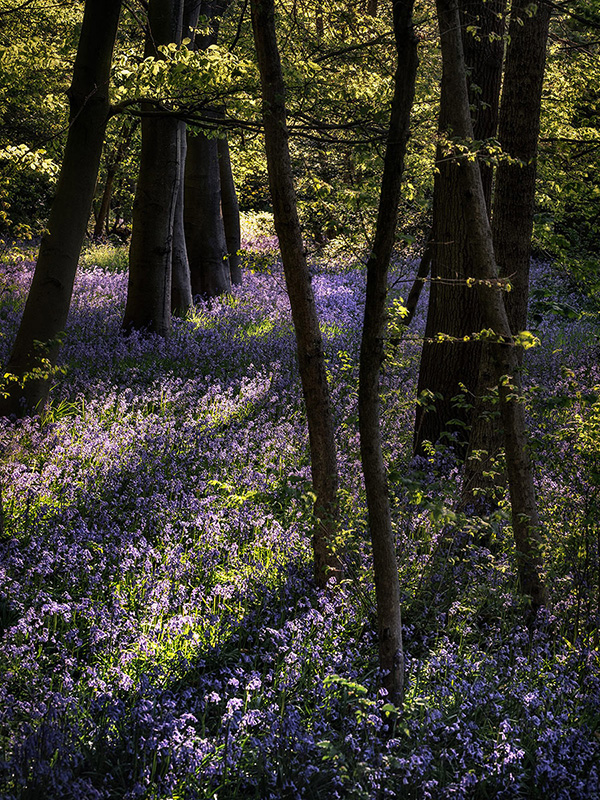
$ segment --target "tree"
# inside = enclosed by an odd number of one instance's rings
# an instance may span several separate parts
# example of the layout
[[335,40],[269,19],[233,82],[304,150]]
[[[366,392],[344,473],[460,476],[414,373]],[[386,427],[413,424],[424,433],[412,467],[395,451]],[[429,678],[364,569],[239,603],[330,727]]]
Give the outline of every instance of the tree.
[[[515,0],[512,5],[499,122],[498,137],[504,156],[496,170],[492,225],[494,249],[501,276],[510,280],[512,290],[504,296],[512,335],[526,330],[531,246],[535,204],[536,162],[551,6],[543,3],[534,10],[521,0]],[[493,369],[489,347],[484,345],[479,371],[476,405],[469,443],[469,457],[466,462],[461,505],[474,510],[484,510],[489,501],[484,490],[493,486],[495,482],[485,476],[493,473],[493,465],[502,446],[502,433],[497,424],[493,406],[486,399],[493,388]]]
[[[481,345],[472,335],[483,328],[476,292],[466,282],[473,273],[467,241],[470,223],[460,196],[460,166],[453,157],[449,120],[453,112],[444,75],[441,86],[439,121],[440,139],[437,150],[433,202],[433,223],[431,241],[431,284],[426,329],[419,371],[418,394],[428,396],[417,407],[414,438],[415,452],[422,452],[425,439],[435,444],[453,426],[458,436],[452,443],[458,456],[465,457],[471,414],[469,403],[457,403],[456,399],[464,386],[469,400],[476,392]],[[482,143],[495,136],[503,52],[502,43],[504,0],[460,0],[462,41],[466,52],[470,86],[470,102],[474,119],[474,147],[483,148]],[[486,207],[490,207],[491,183],[491,167],[482,165]]]
[[[193,296],[213,297],[229,291],[232,283],[241,282],[238,260],[236,267],[235,258],[239,249],[239,210],[232,204],[235,193],[228,152],[220,157],[218,138],[202,129],[190,132],[188,138],[185,180],[184,221]],[[217,42],[221,18],[230,0],[207,0],[201,4],[200,12],[210,26],[209,34],[194,36],[194,48],[204,50]],[[227,223],[232,246],[235,242],[235,224],[238,229],[238,240],[233,263],[233,275],[229,258],[230,251],[224,217],[223,192],[224,182],[227,195]],[[218,120],[220,112],[208,110],[209,115]]]
[[[146,329],[167,337],[171,327],[171,297],[173,230],[181,177],[181,139],[178,120],[172,115],[155,111],[145,104],[141,127],[142,142],[139,174],[133,212],[133,230],[130,248],[128,292],[123,325],[124,330]],[[148,28],[145,56],[161,57],[159,47],[173,42],[179,44],[181,40],[183,13],[183,0],[151,0],[148,9]]]
[[404,669],[399,579],[380,429],[379,382],[386,330],[386,307],[388,267],[395,239],[397,210],[399,201],[418,61],[417,43],[412,24],[413,0],[396,0],[393,5],[395,41],[398,56],[376,231],[367,267],[367,288],[360,358],[359,383],[359,414],[361,457],[365,483],[369,523],[373,552],[376,594],[379,659],[384,685],[392,702],[402,705]]
[[316,519],[313,542],[315,576],[319,585],[324,586],[329,576],[341,573],[341,563],[333,548],[337,529],[338,499],[338,478],[334,428],[321,335],[299,222],[289,150],[286,120],[285,90],[275,29],[274,0],[251,0],[252,23],[261,82],[265,145],[275,225],[278,237],[296,337],[299,368],[307,416],[313,485],[316,497],[314,508]]
[[[490,347],[495,380],[499,387],[500,412],[503,429],[509,487],[520,584],[522,592],[529,597],[535,609],[546,602],[546,592],[541,576],[540,527],[536,504],[531,461],[528,451],[523,403],[519,397],[519,362],[515,340],[512,335],[501,291],[502,283],[499,279],[480,171],[476,161],[462,155],[459,148],[457,155],[461,163],[459,188],[469,224],[469,246],[474,279],[484,325],[490,332]],[[468,143],[473,137],[463,51],[456,0],[436,0],[442,50],[442,63],[449,105],[448,129],[459,143]]]
[[20,416],[40,407],[46,400],[49,388],[49,377],[58,355],[59,338],[66,324],[78,261],[89,218],[109,110],[109,81],[112,56],[122,0],[86,0],[85,9],[69,93],[70,109],[69,129],[62,166],[48,224],[48,229],[42,240],[33,280],[13,349],[5,372],[12,376],[4,396],[0,401],[0,413]]

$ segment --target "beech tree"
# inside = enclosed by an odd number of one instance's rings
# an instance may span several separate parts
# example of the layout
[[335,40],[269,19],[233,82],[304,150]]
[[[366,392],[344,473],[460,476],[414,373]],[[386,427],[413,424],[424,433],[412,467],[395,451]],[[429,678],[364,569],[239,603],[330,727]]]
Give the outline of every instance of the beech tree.
[[417,42],[412,23],[413,0],[396,0],[393,4],[393,22],[398,61],[396,69],[390,122],[385,156],[376,232],[368,261],[365,311],[360,356],[359,383],[359,415],[361,458],[365,482],[369,525],[373,551],[376,596],[379,661],[389,699],[398,705],[402,705],[404,669],[399,577],[381,438],[380,423],[379,383],[387,323],[386,310],[388,268],[395,239],[397,213],[409,130],[410,114],[413,102],[418,61]]
[[[155,111],[147,104],[141,108],[145,112],[141,124],[142,142],[139,174],[133,212],[133,228],[130,248],[128,292],[123,325],[124,330],[146,329],[164,336],[169,335],[171,324],[171,298],[173,231],[181,178],[181,139],[178,120],[174,116]],[[183,13],[183,0],[150,0],[148,8],[148,28],[145,55],[161,58],[159,47],[173,42],[179,44],[181,40]]]
[[[512,3],[498,130],[498,138],[504,155],[496,170],[492,225],[494,249],[501,276],[510,280],[512,291],[504,295],[511,332],[516,334],[526,329],[529,291],[529,277],[536,183],[536,160],[539,134],[543,84],[551,8],[546,2],[538,5],[534,13],[529,4],[516,0]],[[494,484],[488,477],[502,444],[502,434],[495,419],[493,406],[486,399],[493,388],[493,368],[488,347],[484,345],[479,371],[476,406],[469,442],[469,457],[466,462],[461,504],[475,510],[484,508],[489,500],[481,490]]]
[[70,105],[69,130],[60,174],[46,232],[41,243],[33,280],[12,352],[5,370],[11,377],[0,401],[0,414],[21,416],[41,407],[47,398],[50,376],[57,359],[61,334],[65,329],[78,262],[88,223],[109,112],[109,82],[112,57],[122,0],[86,0],[69,97]]
[[[239,248],[239,209],[234,201],[235,191],[228,153],[213,134],[197,128],[188,134],[185,175],[184,208],[184,223],[193,296],[213,297],[228,292],[233,284],[241,282],[237,252]],[[221,18],[230,0],[203,0],[199,10],[205,22],[210,26],[208,34],[193,36],[193,46],[197,49],[206,49],[217,42]],[[207,113],[217,120],[220,114],[215,110]],[[237,240],[235,232],[237,224]]]
[[296,337],[299,368],[307,417],[313,486],[316,497],[314,511],[316,519],[313,541],[315,579],[320,586],[325,586],[329,576],[341,574],[342,565],[333,545],[337,532],[338,500],[338,476],[334,426],[323,349],[323,345],[299,221],[288,142],[289,135],[286,123],[285,88],[275,29],[274,0],[251,0],[252,24],[261,81],[265,146],[275,226],[278,237]]
[[[530,598],[535,609],[546,602],[546,591],[541,575],[540,526],[537,510],[532,468],[528,447],[523,403],[519,397],[519,361],[515,339],[512,335],[502,295],[502,283],[499,279],[480,171],[476,161],[462,155],[459,147],[455,157],[460,160],[460,192],[469,224],[469,246],[474,279],[485,328],[490,332],[489,341],[495,381],[499,387],[500,412],[504,435],[508,479],[520,585],[523,593]],[[473,138],[466,74],[460,29],[457,0],[436,0],[441,42],[444,79],[449,100],[448,129],[457,142],[468,144]]]
[[[426,328],[418,379],[418,396],[427,395],[417,407],[414,437],[414,452],[422,452],[424,440],[436,443],[453,422],[457,438],[452,443],[456,453],[465,457],[471,414],[469,401],[476,393],[481,344],[472,335],[482,329],[482,319],[476,293],[466,282],[473,275],[468,242],[470,221],[460,195],[460,166],[453,157],[449,119],[453,111],[444,74],[441,85],[439,123],[440,141],[437,148],[433,201],[433,218],[431,240],[431,283]],[[497,117],[503,54],[503,14],[506,0],[460,0],[461,32],[470,88],[475,148],[496,135]],[[482,176],[487,209],[491,202],[492,172],[490,165],[481,164]],[[457,403],[455,399],[461,392],[461,385],[467,390],[467,403]]]

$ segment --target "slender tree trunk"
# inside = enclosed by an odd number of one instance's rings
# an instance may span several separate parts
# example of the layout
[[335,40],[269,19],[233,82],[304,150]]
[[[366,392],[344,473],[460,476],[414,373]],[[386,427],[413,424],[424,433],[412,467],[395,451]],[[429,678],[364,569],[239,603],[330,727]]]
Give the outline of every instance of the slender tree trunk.
[[[500,413],[503,426],[512,513],[512,521],[517,553],[519,579],[522,592],[531,599],[532,607],[536,608],[546,602],[546,591],[541,578],[540,525],[537,513],[532,467],[527,444],[523,402],[518,399],[518,358],[498,280],[498,274],[480,172],[477,163],[463,158],[459,173],[461,197],[471,224],[469,242],[474,277],[477,281],[477,292],[485,326],[493,331],[498,341],[491,346],[496,382],[499,386]],[[449,130],[462,141],[469,141],[473,136],[462,44],[459,29],[459,16],[456,0],[436,0],[441,39],[443,68],[451,110],[448,118]]]
[[387,294],[389,262],[395,239],[397,211],[401,190],[401,185],[418,61],[417,43],[412,24],[413,0],[396,0],[393,7],[396,44],[398,60],[376,228],[373,246],[367,265],[367,289],[360,357],[359,384],[359,416],[361,457],[365,483],[369,523],[373,551],[376,594],[379,659],[384,684],[391,702],[402,705],[404,668],[399,577],[381,438],[379,388],[387,321]]
[[70,126],[56,194],[51,209],[47,232],[42,240],[34,277],[12,353],[5,371],[15,377],[7,386],[7,394],[0,398],[0,414],[21,416],[44,404],[49,390],[49,375],[57,360],[60,334],[65,329],[78,261],[89,218],[97,177],[109,107],[109,80],[112,55],[122,0],[87,0],[70,89]]
[[126,153],[138,123],[137,119],[132,119],[124,122],[119,134],[120,141],[113,151],[107,159],[107,174],[99,210],[96,218],[93,236],[94,239],[102,239],[108,228],[108,219],[110,208],[110,204],[114,185],[114,181],[120,165]]
[[180,120],[178,124],[178,135],[180,150],[180,164],[178,192],[175,207],[173,226],[172,269],[172,282],[171,309],[174,314],[185,316],[186,312],[193,306],[193,299],[190,272],[184,226],[184,177],[187,148],[186,124]]
[[[449,140],[449,119],[452,113],[445,78],[442,76],[439,121],[439,128],[442,140],[437,150],[436,161],[437,170],[434,181],[431,284],[426,329],[418,381],[418,394],[426,392],[433,396],[430,403],[417,406],[414,441],[415,453],[423,452],[423,441],[437,442],[443,433],[453,428],[457,438],[452,445],[460,458],[466,455],[471,414],[469,403],[475,395],[482,344],[474,339],[463,340],[482,329],[481,315],[475,291],[465,282],[473,273],[467,242],[470,224],[459,193],[460,168],[451,152],[451,144],[444,145],[444,139]],[[501,36],[503,29],[504,0],[461,0],[462,37],[467,49],[475,139],[479,141],[495,136],[502,61],[502,40],[489,35]],[[482,175],[487,206],[489,209],[492,177],[490,168],[484,166]],[[461,384],[466,390],[466,403],[457,404],[455,399],[461,392]],[[449,336],[451,340],[440,342],[436,338],[440,333]],[[470,31],[477,27],[477,37]]]
[[239,253],[241,244],[239,209],[238,201],[232,172],[228,140],[224,138],[219,138],[218,145],[222,210],[231,282],[234,286],[242,283],[242,278]]
[[[501,276],[510,279],[513,290],[504,297],[512,334],[526,329],[529,288],[529,273],[535,197],[536,161],[540,122],[542,93],[551,6],[541,3],[535,14],[530,15],[529,5],[519,0],[512,5],[502,96],[499,117],[498,136],[503,152],[519,162],[502,161],[497,169],[493,207],[492,230],[495,252]],[[489,347],[484,346],[481,361],[475,418],[470,438],[469,455],[465,467],[461,506],[478,512],[485,511],[489,503],[488,493],[503,480],[488,477],[502,445],[502,436],[494,406],[484,400],[492,388],[493,369]]]
[[[167,337],[171,329],[171,296],[173,229],[180,179],[181,146],[178,120],[166,115],[154,117],[143,117],[141,125],[142,140],[140,168],[133,211],[133,228],[130,248],[128,293],[123,326],[124,330],[148,330]],[[150,20],[145,54],[160,58],[158,46],[181,41],[183,0],[150,0],[148,10]]]
[[262,89],[265,144],[275,226],[279,239],[285,277],[296,335],[299,366],[307,415],[313,484],[316,497],[315,507],[316,523],[313,541],[316,580],[321,586],[325,586],[328,576],[341,573],[341,565],[332,545],[337,531],[337,499],[338,479],[334,428],[321,335],[299,222],[292,173],[286,122],[285,91],[275,30],[274,0],[251,0],[252,22]]
[[94,240],[101,240],[104,236],[107,223],[114,181],[117,170],[116,166],[107,167],[107,173],[102,196],[100,206],[96,217],[93,235]]

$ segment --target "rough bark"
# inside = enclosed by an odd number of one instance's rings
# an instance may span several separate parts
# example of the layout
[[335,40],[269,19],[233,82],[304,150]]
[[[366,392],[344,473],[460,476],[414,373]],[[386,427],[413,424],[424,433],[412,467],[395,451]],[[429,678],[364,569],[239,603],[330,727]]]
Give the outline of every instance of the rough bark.
[[498,136],[503,152],[519,162],[502,161],[497,168],[492,230],[496,255],[501,275],[509,277],[513,289],[506,297],[507,310],[513,334],[526,329],[529,288],[529,271],[534,212],[537,149],[539,136],[543,84],[551,7],[543,2],[537,5],[537,12],[531,15],[530,3],[518,0],[512,5],[498,132]]
[[[141,125],[141,147],[140,168],[133,210],[132,238],[130,247],[128,293],[123,325],[124,330],[148,330],[167,337],[171,329],[171,296],[173,229],[180,179],[181,144],[178,132],[179,124],[175,118],[166,115],[158,117],[143,117]],[[181,41],[183,0],[149,0],[149,26],[145,54],[160,58],[158,46]]]
[[333,541],[337,532],[337,500],[338,478],[333,419],[325,365],[322,340],[298,217],[289,150],[285,103],[285,89],[275,31],[274,0],[251,0],[252,22],[262,89],[265,146],[275,225],[278,236],[296,336],[299,367],[307,416],[313,486],[316,497],[314,510],[316,519],[313,541],[315,576],[319,585],[324,586],[329,576],[341,573],[341,563],[333,548]]
[[[443,140],[451,141],[449,120],[452,112],[446,79],[443,74],[441,87],[439,127],[441,141],[436,154],[437,171],[434,180],[431,283],[425,338],[422,352],[418,384],[418,395],[425,391],[434,395],[432,403],[418,405],[415,423],[414,449],[417,454],[423,452],[423,441],[437,442],[445,431],[454,431],[457,437],[452,446],[459,457],[465,457],[471,418],[470,401],[476,392],[481,351],[481,343],[469,337],[482,329],[481,315],[475,291],[465,283],[473,272],[467,241],[470,224],[459,193],[460,169],[450,144],[445,145]],[[469,56],[470,98],[474,120],[474,138],[479,142],[495,135],[502,62],[502,48],[490,34],[501,34],[504,0],[461,0],[462,41],[466,43]],[[486,204],[488,208],[491,189],[491,170],[484,168]],[[466,403],[458,404],[454,399],[462,392],[461,385],[466,388]],[[436,341],[440,333],[452,338],[447,341]],[[466,26],[479,28],[477,39]]]
[[[501,291],[498,285],[498,273],[480,171],[476,163],[467,159],[462,162],[460,172],[460,194],[470,222],[469,246],[474,277],[477,281],[477,293],[485,326],[494,332],[494,342],[490,344],[496,382],[499,386],[500,413],[503,426],[507,468],[520,586],[535,609],[546,602],[546,591],[541,577],[540,524],[537,512],[531,460],[528,451],[523,403],[519,400],[518,359]],[[453,134],[463,140],[470,140],[473,135],[461,38],[459,32],[459,18],[456,0],[436,0],[442,48],[442,59],[451,111],[448,118],[449,127]]]
[[242,281],[240,254],[241,238],[240,229],[239,206],[231,166],[229,146],[227,138],[219,138],[218,143],[218,149],[220,176],[222,211],[231,281],[232,285],[240,285]]
[[[512,7],[498,130],[498,137],[504,153],[517,162],[503,160],[497,168],[493,206],[492,230],[495,253],[501,276],[509,278],[513,290],[504,297],[512,334],[526,329],[529,288],[529,274],[535,198],[536,162],[540,123],[542,92],[551,7],[545,4],[538,5],[535,15],[528,14],[528,4],[518,0]],[[475,417],[469,444],[470,457],[466,461],[461,506],[484,512],[490,500],[489,493],[499,481],[486,477],[502,446],[502,436],[494,406],[482,399],[489,395],[493,370],[488,347],[484,346],[480,366]]]
[[384,686],[392,703],[402,705],[404,668],[399,578],[394,537],[392,529],[387,480],[381,440],[379,387],[387,320],[388,269],[395,238],[397,211],[401,190],[401,185],[418,60],[417,43],[412,24],[413,0],[396,0],[393,5],[395,38],[398,58],[375,236],[367,267],[366,302],[360,354],[359,385],[359,417],[361,460],[365,482],[369,524],[373,552],[376,595],[379,660]]
[[49,390],[49,370],[55,365],[59,349],[58,336],[65,328],[78,261],[89,218],[97,177],[109,107],[108,93],[111,61],[122,0],[87,0],[70,89],[70,126],[56,193],[51,209],[47,232],[42,240],[33,280],[11,356],[5,371],[16,378],[7,386],[7,394],[0,398],[0,414],[21,416],[44,404]]

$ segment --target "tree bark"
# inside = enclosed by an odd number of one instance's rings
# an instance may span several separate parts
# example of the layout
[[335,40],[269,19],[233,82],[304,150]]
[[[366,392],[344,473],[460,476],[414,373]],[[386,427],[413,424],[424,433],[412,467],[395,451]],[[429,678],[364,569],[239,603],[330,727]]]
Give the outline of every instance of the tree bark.
[[[425,391],[433,396],[430,403],[418,405],[415,422],[414,448],[416,453],[423,453],[423,441],[438,442],[443,433],[453,431],[456,437],[452,445],[458,457],[463,459],[466,454],[471,416],[470,400],[476,395],[481,343],[471,337],[483,327],[475,291],[465,282],[473,273],[467,242],[470,223],[460,197],[460,167],[453,156],[449,122],[452,112],[446,78],[442,75],[439,122],[441,141],[436,154],[436,174],[434,180],[431,282],[426,329],[418,381],[418,396]],[[468,48],[471,91],[470,99],[474,117],[474,139],[481,141],[495,136],[503,51],[500,43],[494,37],[502,34],[504,0],[461,0],[462,38]],[[490,205],[491,169],[484,167],[482,175],[487,209]],[[466,389],[466,402],[457,404],[454,399],[462,392],[461,385]],[[477,39],[466,26],[479,28]],[[436,339],[440,333],[452,338],[442,342]]]
[[[502,96],[499,117],[498,136],[503,152],[518,162],[502,161],[497,168],[493,206],[492,230],[495,253],[501,276],[510,279],[512,291],[504,296],[510,327],[513,334],[526,329],[529,288],[529,275],[535,198],[536,162],[540,123],[542,93],[551,6],[542,3],[533,15],[528,14],[528,4],[518,0],[512,5]],[[502,446],[502,435],[493,405],[482,399],[490,394],[493,370],[489,348],[484,345],[480,367],[476,407],[464,477],[461,506],[479,512],[486,510],[490,499],[486,496],[500,480],[486,477]]]
[[[188,150],[185,179],[184,220],[193,295],[209,298],[228,292],[238,276],[231,276],[228,258],[228,247],[222,201],[222,188],[217,139],[207,137],[201,131],[188,136]],[[216,42],[221,18],[230,0],[203,0],[199,11],[211,26],[207,34],[194,37],[194,48],[205,49]],[[232,207],[228,206],[228,213],[232,214]]]
[[221,190],[217,139],[208,137],[200,132],[188,136],[188,141],[185,176],[184,222],[191,276],[192,293],[194,297],[199,296],[207,298],[214,297],[229,291],[231,287],[231,281],[227,256],[227,245],[221,205]]
[[0,414],[21,416],[41,407],[47,398],[50,374],[58,356],[59,344],[58,338],[66,325],[78,260],[86,231],[97,177],[109,107],[109,83],[112,55],[122,0],[87,0],[70,89],[70,126],[56,193],[51,209],[47,232],[42,240],[33,280],[11,356],[5,371],[14,377],[0,401]]
[[285,103],[285,89],[275,31],[274,0],[251,0],[252,22],[262,89],[265,146],[275,225],[278,236],[296,336],[299,367],[307,416],[313,485],[316,497],[314,509],[316,521],[313,539],[315,577],[320,586],[325,586],[328,578],[341,573],[341,562],[334,548],[338,511],[337,501],[338,477],[333,419],[323,351],[323,345],[298,217],[289,150]]
[[[173,229],[180,179],[181,146],[178,120],[167,115],[161,117],[143,117],[141,125],[142,142],[139,174],[134,203],[132,238],[130,247],[128,293],[123,325],[124,330],[146,330],[168,337],[171,329],[171,297]],[[183,4],[182,0],[149,0],[149,27],[145,54],[160,58],[158,47],[172,42],[181,43]]]
[[187,148],[186,124],[179,120],[178,127],[178,135],[180,150],[180,160],[179,183],[175,208],[173,226],[172,267],[172,283],[171,306],[172,313],[183,317],[193,305],[193,300],[190,271],[184,225],[184,178]]
[[93,238],[97,240],[103,238],[108,228],[108,220],[111,200],[114,182],[120,164],[125,156],[133,135],[138,123],[137,119],[132,119],[124,122],[119,134],[120,141],[111,154],[107,158],[107,174],[99,210],[95,222]]
[[379,661],[385,687],[390,700],[398,706],[402,705],[404,669],[399,577],[394,537],[392,529],[387,480],[381,440],[379,388],[387,321],[388,268],[395,237],[397,214],[415,84],[418,61],[417,43],[412,24],[413,0],[396,0],[393,6],[395,39],[398,59],[375,236],[367,267],[366,302],[360,354],[359,385],[359,417],[361,457],[366,491],[369,525],[373,551],[376,594]]
[[[480,173],[477,163],[464,158],[459,171],[461,196],[470,224],[469,244],[477,294],[485,326],[494,332],[494,341],[490,343],[496,382],[499,386],[500,413],[503,426],[513,525],[516,547],[519,579],[522,592],[529,597],[534,609],[546,602],[546,591],[541,577],[540,524],[537,512],[532,467],[527,445],[524,407],[518,396],[519,388],[518,377],[519,363],[499,283],[491,232]],[[448,125],[453,135],[464,141],[472,140],[473,134],[461,38],[459,31],[459,16],[456,0],[436,0],[442,48],[442,60],[450,106]]]
[[238,200],[232,173],[228,140],[220,137],[218,144],[222,211],[231,281],[232,285],[240,285],[242,281],[240,254],[241,240],[239,210]]

